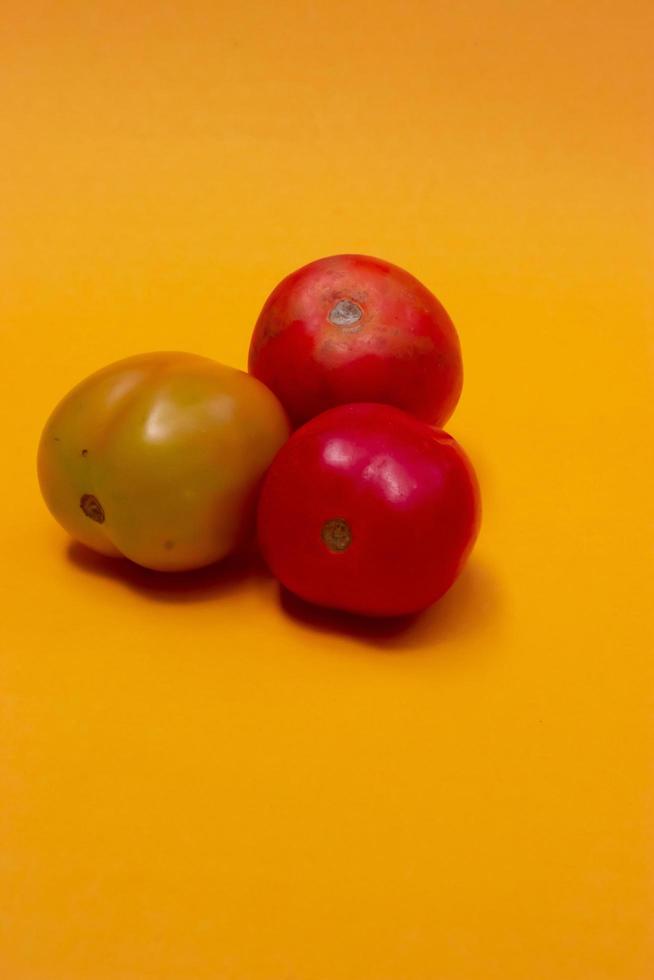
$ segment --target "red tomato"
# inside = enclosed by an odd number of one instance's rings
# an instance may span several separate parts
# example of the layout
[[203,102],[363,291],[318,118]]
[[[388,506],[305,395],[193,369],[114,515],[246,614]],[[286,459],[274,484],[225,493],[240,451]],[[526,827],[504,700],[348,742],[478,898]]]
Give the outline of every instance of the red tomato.
[[332,409],[301,427],[279,451],[265,478],[258,508],[258,533],[263,554],[274,574],[287,589],[316,604],[371,615],[398,615],[419,611],[438,599],[455,581],[476,538],[481,517],[478,484],[469,460],[453,438],[393,407],[376,404],[353,404]]
[[432,424],[443,425],[457,405],[462,385],[462,360],[457,333],[445,309],[431,292],[409,273],[385,261],[361,255],[340,255],[313,262],[288,276],[274,290],[265,304],[254,329],[249,356],[249,370],[275,392],[296,425],[329,408],[351,402],[376,402],[392,404]]

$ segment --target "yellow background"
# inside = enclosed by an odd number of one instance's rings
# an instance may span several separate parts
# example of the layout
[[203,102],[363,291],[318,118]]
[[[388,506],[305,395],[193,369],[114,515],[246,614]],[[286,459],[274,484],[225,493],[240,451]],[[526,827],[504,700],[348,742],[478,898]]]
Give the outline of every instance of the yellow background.
[[[654,8],[648,0],[460,0],[284,0],[273,2],[41,2],[12,0],[3,9],[0,43],[0,297],[2,454],[0,672],[0,976],[5,980],[647,980],[654,975],[652,814],[653,618],[651,178]],[[277,585],[259,568],[230,567],[191,576],[186,586],[90,559],[69,545],[39,499],[34,472],[35,445],[47,413],[72,384],[108,361],[149,349],[189,349],[242,367],[257,310],[280,277],[308,260],[339,251],[366,251],[407,267],[439,294],[460,330],[466,367],[465,395],[449,427],[477,464],[486,504],[482,535],[468,569],[447,598],[404,631],[351,625],[280,603]]]

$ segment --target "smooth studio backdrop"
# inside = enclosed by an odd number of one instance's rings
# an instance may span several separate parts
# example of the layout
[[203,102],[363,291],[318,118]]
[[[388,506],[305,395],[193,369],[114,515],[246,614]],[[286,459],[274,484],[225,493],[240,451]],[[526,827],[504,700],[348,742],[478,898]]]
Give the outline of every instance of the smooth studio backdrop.
[[[652,858],[653,631],[652,196],[653,6],[645,0],[461,0],[362,0],[9,2],[4,5],[0,38],[0,416],[2,423],[0,542],[0,976],[10,980],[645,980],[654,974]],[[76,381],[111,360],[150,349],[187,349],[244,367],[251,327],[268,292],[283,275],[313,258],[341,251],[371,252],[408,268],[439,295],[459,328],[465,359],[465,393],[449,428],[476,461],[484,497],[484,529],[467,571],[445,600],[403,630],[317,615],[285,598],[257,561],[245,561],[171,582],[72,548],[40,501],[33,468],[37,439],[51,407]]]

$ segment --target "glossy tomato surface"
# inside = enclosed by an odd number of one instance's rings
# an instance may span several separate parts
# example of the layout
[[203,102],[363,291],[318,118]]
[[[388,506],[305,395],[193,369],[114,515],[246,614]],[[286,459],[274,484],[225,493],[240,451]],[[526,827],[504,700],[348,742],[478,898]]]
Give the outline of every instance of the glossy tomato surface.
[[437,600],[455,581],[475,540],[480,522],[480,497],[475,473],[463,450],[452,437],[388,405],[354,404],[329,410],[296,431],[278,454],[265,478],[258,508],[258,533],[263,554],[274,574],[288,590],[318,605],[378,616],[415,613]]
[[256,507],[255,497],[261,478],[289,432],[286,416],[276,397],[251,375],[192,354],[160,352],[135,356],[110,365],[82,381],[57,406],[45,426],[38,451],[38,475],[43,496],[54,517],[73,537],[102,554],[125,556],[146,567],[162,570],[183,570],[210,564],[232,551],[253,526]]
[[445,309],[431,292],[407,272],[390,263],[363,255],[338,255],[313,262],[288,276],[276,287],[264,305],[253,332],[249,357],[249,371],[275,391],[296,426],[329,408],[350,402],[377,402],[394,405],[432,424],[441,425],[448,419],[458,402],[463,380],[461,353],[457,333]]

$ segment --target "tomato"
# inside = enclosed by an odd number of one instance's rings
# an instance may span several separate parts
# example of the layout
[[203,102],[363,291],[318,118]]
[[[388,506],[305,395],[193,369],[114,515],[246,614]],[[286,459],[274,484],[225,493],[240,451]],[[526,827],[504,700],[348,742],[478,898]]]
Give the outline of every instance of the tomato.
[[431,292],[409,273],[387,262],[363,255],[338,255],[313,262],[288,276],[276,287],[264,305],[253,332],[249,356],[249,370],[277,394],[294,424],[300,424],[322,411],[340,404],[365,401],[392,404],[432,424],[442,425],[452,413],[459,398],[463,381],[461,354],[457,333],[445,309]]
[[123,555],[141,565],[157,570],[183,570],[207,565],[233,551],[253,527],[258,486],[272,458],[288,436],[288,422],[276,397],[252,376],[201,357],[183,353],[150,353],[121,360],[88,377],[71,391],[55,409],[44,428],[38,452],[38,474],[43,496],[53,515],[71,535],[89,547],[107,555]]
[[258,532],[262,552],[275,576],[294,594],[319,605],[370,615],[397,615],[418,612],[439,598],[455,581],[475,540],[480,522],[480,497],[475,473],[463,450],[452,437],[388,405],[354,404],[329,410],[297,430],[279,452],[264,480],[258,508]]

